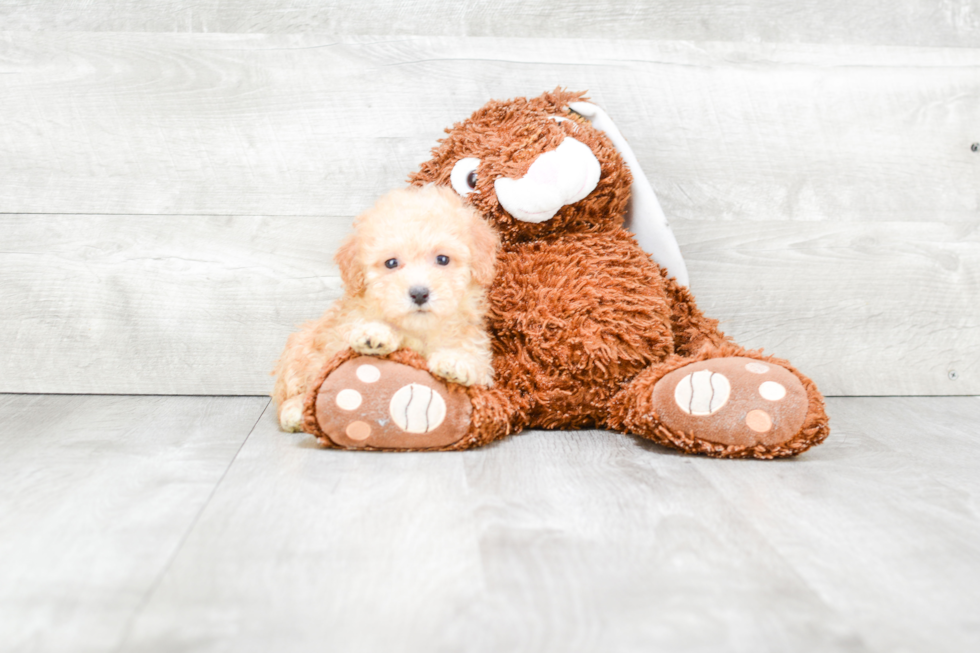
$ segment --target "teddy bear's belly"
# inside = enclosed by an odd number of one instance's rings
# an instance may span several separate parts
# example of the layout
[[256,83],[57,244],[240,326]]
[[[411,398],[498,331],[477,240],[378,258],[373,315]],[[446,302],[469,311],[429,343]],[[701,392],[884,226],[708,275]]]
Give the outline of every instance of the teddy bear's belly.
[[499,259],[497,276],[490,294],[489,324],[495,347],[494,368],[500,384],[518,389],[531,399],[531,426],[551,428],[601,425],[608,400],[643,368],[668,356],[674,349],[669,320],[670,312],[659,270],[627,232],[597,234],[568,234],[559,239],[508,246]]

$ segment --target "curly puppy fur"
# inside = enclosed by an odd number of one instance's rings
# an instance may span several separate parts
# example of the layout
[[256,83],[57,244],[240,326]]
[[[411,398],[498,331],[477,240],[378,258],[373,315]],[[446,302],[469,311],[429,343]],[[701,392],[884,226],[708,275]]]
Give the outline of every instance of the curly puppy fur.
[[495,231],[451,189],[430,185],[393,191],[379,199],[373,207],[355,219],[353,231],[338,250],[335,257],[346,291],[318,320],[308,322],[289,338],[275,370],[276,380],[273,397],[278,405],[280,424],[284,430],[300,430],[304,397],[331,358],[349,348],[361,354],[386,355],[403,348],[420,353],[433,374],[464,386],[492,384],[491,345],[484,326],[486,288],[492,283],[499,240]]

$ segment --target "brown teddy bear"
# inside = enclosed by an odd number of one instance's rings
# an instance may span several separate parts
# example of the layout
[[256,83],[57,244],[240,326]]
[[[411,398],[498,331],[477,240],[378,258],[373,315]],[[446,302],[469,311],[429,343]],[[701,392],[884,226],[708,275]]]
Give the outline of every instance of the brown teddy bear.
[[[623,225],[629,211],[656,202],[651,193],[630,203],[633,167],[638,179],[643,175],[614,126],[590,122],[604,115],[585,102],[583,94],[556,90],[534,98],[489,102],[465,121],[455,124],[409,182],[453,186],[497,228],[503,244],[488,299],[487,327],[493,341],[494,386],[466,388],[432,377],[422,357],[405,349],[378,359],[345,352],[331,360],[307,393],[303,426],[326,446],[391,450],[452,450],[478,446],[526,428],[561,429],[602,428],[634,434],[675,449],[712,456],[770,458],[795,455],[826,439],[829,429],[822,396],[813,383],[785,361],[742,349],[719,331],[717,321],[703,316],[686,286],[686,271],[666,224],[658,231],[639,224],[632,233]],[[353,388],[366,398],[353,411],[338,405],[338,393]],[[658,265],[636,240],[641,235],[662,265]]]

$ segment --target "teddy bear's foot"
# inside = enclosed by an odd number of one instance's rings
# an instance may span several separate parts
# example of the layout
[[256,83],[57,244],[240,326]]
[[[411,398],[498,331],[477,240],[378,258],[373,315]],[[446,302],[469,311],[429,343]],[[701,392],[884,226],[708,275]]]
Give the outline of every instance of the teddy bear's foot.
[[459,450],[483,445],[522,429],[526,424],[527,407],[519,394],[511,395],[502,387],[464,386],[444,382],[429,373],[426,360],[414,351],[402,349],[382,358],[361,356],[349,350],[338,355],[327,364],[305,397],[303,413],[303,430],[315,436],[324,446],[357,449],[410,451],[417,450]]
[[710,442],[741,447],[752,447],[758,445],[780,445],[798,435],[806,416],[808,403],[805,389],[798,378],[780,366],[742,357],[710,359],[690,364],[670,372],[654,386],[652,402],[654,410],[665,427],[673,431],[689,433]]
[[822,397],[809,379],[774,360],[747,356],[718,356],[692,362],[678,361],[668,364],[670,371],[651,369],[649,375],[637,377],[621,406],[632,405],[616,427],[648,437],[663,444],[689,452],[722,457],[744,457],[771,458],[795,455],[822,441],[829,433]]
[[464,391],[453,391],[426,371],[389,360],[360,356],[346,361],[330,373],[319,387],[310,411],[315,422],[313,431],[324,444],[353,449],[379,449],[402,450],[441,449],[449,447],[466,436],[470,426],[471,402]]

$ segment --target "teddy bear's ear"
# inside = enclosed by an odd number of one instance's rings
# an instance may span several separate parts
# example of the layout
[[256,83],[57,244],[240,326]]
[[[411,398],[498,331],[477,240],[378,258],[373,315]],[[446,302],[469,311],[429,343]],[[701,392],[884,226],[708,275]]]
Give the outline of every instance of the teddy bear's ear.
[[366,288],[366,279],[360,262],[356,260],[356,256],[358,248],[358,235],[356,231],[347,236],[335,254],[334,259],[339,269],[342,281],[348,293],[353,296],[362,295]]
[[572,103],[583,102],[588,99],[585,91],[569,91],[558,86],[554,90],[546,92],[539,96],[530,100],[529,105],[544,109],[550,113],[561,115]]
[[630,170],[632,175],[631,196],[627,211],[625,223],[628,229],[633,232],[640,246],[681,285],[689,286],[688,272],[677,242],[652,187],[644,174],[634,153],[606,112],[597,106],[587,102],[573,102],[568,105],[571,111],[589,120],[593,127],[605,133],[617,149]]

